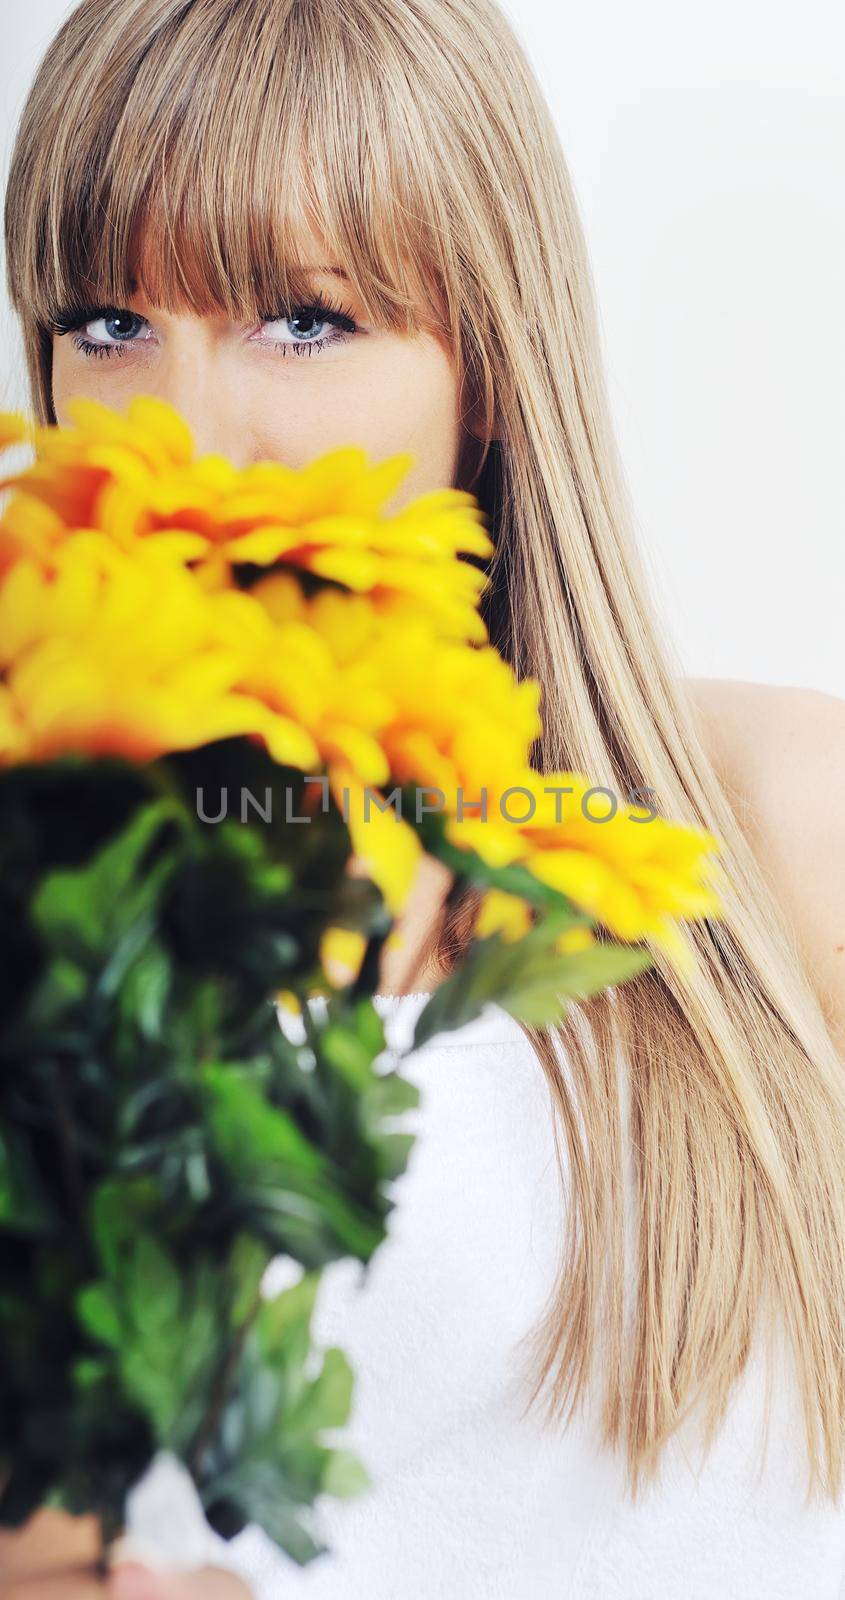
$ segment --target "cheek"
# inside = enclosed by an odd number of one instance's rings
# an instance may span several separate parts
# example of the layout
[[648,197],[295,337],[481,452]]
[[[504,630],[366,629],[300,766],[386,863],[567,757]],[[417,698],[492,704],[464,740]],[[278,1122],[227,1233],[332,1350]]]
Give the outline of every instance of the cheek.
[[[260,421],[255,424],[261,438],[261,453],[300,466],[322,452],[352,444],[362,447],[375,461],[405,451],[414,456],[414,463],[393,504],[394,510],[419,494],[454,483],[460,434],[458,389],[453,367],[447,353],[431,338],[404,340],[397,336],[380,335],[348,357],[327,358],[324,368],[311,374],[292,374],[290,383],[274,381],[266,387]],[[254,413],[254,395],[249,409]]]
[[397,362],[385,382],[380,399],[379,415],[380,431],[379,446],[382,456],[407,450],[417,459],[398,497],[398,503],[404,503],[415,495],[431,489],[450,486],[455,480],[460,433],[458,388],[454,369],[446,353],[430,340],[423,352],[412,346],[406,362]]
[[54,336],[51,365],[51,394],[56,422],[61,426],[70,425],[71,421],[67,411],[67,402],[75,396],[95,399],[118,410],[122,409],[137,391],[157,392],[155,378],[146,373],[140,375],[137,364],[129,360],[104,360],[92,359],[86,362],[77,354],[70,342],[72,335]]

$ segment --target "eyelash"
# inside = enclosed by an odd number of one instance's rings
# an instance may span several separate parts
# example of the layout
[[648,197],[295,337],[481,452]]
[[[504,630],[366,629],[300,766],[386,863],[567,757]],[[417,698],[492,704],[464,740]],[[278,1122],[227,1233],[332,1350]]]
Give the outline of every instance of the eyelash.
[[[271,347],[282,352],[285,357],[292,351],[298,356],[302,351],[320,351],[328,346],[342,342],[359,331],[354,319],[341,307],[319,294],[307,302],[262,315],[261,322],[290,321],[305,317],[330,324],[336,331],[333,336],[295,342],[268,340]],[[52,329],[58,336],[75,335],[70,342],[87,358],[110,358],[116,354],[122,357],[134,341],[125,341],[112,344],[103,344],[88,340],[79,331],[90,322],[105,316],[112,316],[126,308],[109,305],[76,308],[58,315],[52,321]]]

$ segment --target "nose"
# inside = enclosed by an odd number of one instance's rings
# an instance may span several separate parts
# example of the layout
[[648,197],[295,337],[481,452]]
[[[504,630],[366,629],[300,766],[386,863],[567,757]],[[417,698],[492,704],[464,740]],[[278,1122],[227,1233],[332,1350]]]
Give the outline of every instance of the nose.
[[194,335],[191,349],[174,351],[158,368],[154,388],[156,394],[176,409],[192,431],[196,455],[216,454],[224,457],[240,469],[260,457],[260,451],[244,422],[242,399],[230,375],[224,374],[213,347],[206,348]]
[[251,447],[249,439],[237,415],[237,409],[229,403],[226,395],[215,394],[213,384],[205,395],[192,386],[187,392],[181,385],[168,392],[158,391],[181,415],[191,431],[196,456],[211,454],[223,456],[239,469],[258,459],[259,452]]

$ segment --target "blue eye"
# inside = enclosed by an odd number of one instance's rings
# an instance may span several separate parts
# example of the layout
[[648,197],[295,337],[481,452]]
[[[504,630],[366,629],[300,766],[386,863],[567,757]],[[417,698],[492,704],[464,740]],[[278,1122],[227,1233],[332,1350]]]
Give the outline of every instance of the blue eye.
[[[57,314],[50,325],[58,336],[73,334],[72,344],[86,357],[124,356],[129,347],[150,341],[152,329],[145,318],[125,307],[101,306],[76,307]],[[341,306],[334,305],[319,295],[307,304],[286,307],[261,315],[262,326],[284,325],[291,335],[258,340],[287,355],[315,354],[331,344],[341,343],[359,331],[356,322]]]
[[[52,330],[60,336],[73,333],[73,345],[87,356],[109,356],[115,353],[123,355],[128,345],[148,341],[134,336],[149,326],[145,318],[125,307],[107,306],[90,306],[59,313],[51,322]],[[98,326],[103,332],[94,338],[86,336],[85,330]]]
[[[269,342],[276,348],[299,355],[306,351],[310,354],[330,344],[341,343],[358,331],[354,319],[337,306],[332,305],[319,296],[307,305],[298,306],[263,316],[262,324],[286,324],[293,336],[289,339],[272,338]],[[332,329],[327,336],[323,329]]]
[[103,325],[109,338],[122,342],[130,340],[132,334],[144,320],[137,315],[127,310],[115,310],[98,318]]

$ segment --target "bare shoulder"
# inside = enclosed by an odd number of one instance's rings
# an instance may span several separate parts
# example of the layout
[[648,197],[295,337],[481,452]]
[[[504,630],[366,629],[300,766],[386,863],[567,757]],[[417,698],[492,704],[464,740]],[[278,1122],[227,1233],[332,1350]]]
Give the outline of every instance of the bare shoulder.
[[769,790],[779,772],[781,785],[791,763],[808,764],[804,779],[820,776],[820,768],[841,764],[845,750],[845,700],[820,690],[729,679],[689,679],[685,680],[710,756],[719,771],[741,792],[762,801],[761,784]]
[[687,679],[686,683],[707,751],[730,796],[740,822],[792,924],[825,1009],[845,1051],[845,700],[820,690],[719,679]]

